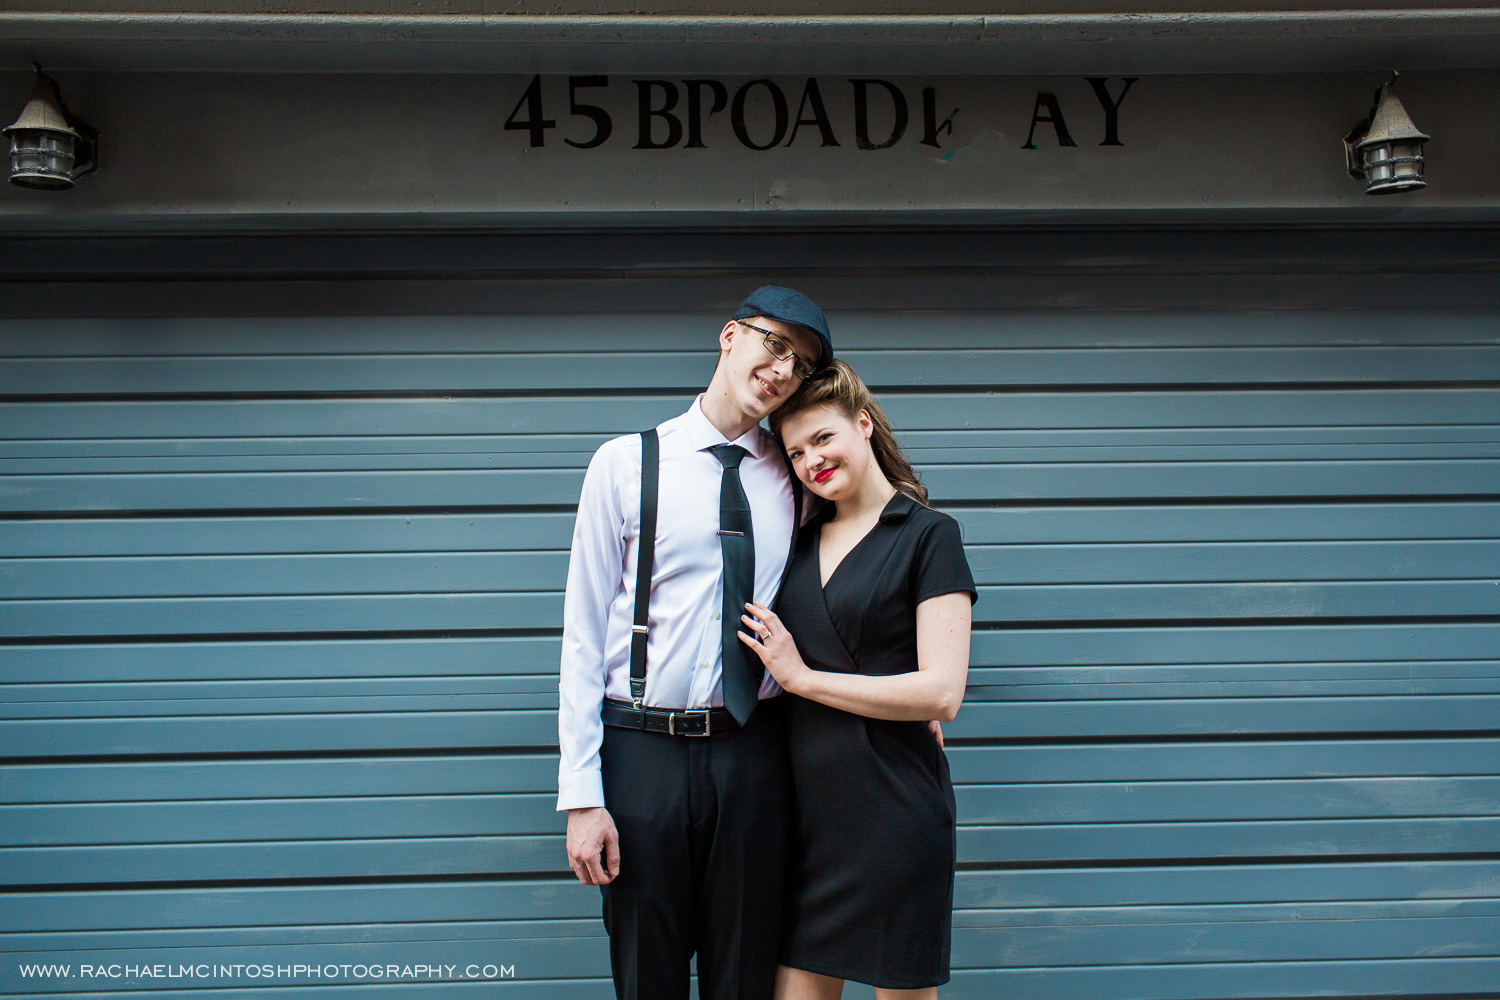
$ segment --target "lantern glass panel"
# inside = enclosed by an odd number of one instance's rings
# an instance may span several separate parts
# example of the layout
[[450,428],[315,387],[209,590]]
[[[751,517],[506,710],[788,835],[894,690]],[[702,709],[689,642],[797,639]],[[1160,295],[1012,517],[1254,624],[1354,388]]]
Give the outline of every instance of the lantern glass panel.
[[43,188],[64,188],[73,186],[72,172],[75,159],[75,138],[64,132],[41,129],[19,129],[11,133],[11,182],[24,186]]
[[1366,178],[1369,183],[1375,183],[1390,179],[1393,173],[1393,165],[1391,161],[1393,157],[1391,144],[1383,143],[1365,147],[1363,153],[1364,157]]
[[1414,142],[1396,142],[1392,144],[1392,152],[1394,160],[1394,176],[1401,178],[1411,177],[1416,178],[1421,178],[1423,173],[1422,142]]

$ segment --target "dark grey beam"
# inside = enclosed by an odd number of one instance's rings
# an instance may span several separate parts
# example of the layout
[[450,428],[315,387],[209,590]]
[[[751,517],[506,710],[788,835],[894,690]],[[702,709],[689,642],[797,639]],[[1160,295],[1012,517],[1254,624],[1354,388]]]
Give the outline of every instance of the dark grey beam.
[[[1500,67],[1500,8],[1462,6],[1428,9],[1171,11],[1172,3],[1152,3],[1155,12],[1055,12],[1079,5],[1049,4],[1052,12],[1008,14],[827,14],[805,12],[749,17],[681,10],[669,2],[663,14],[598,14],[458,13],[429,15],[182,12],[24,12],[0,13],[0,66],[24,67],[34,58],[57,70],[126,71],[140,70],[532,73],[591,72],[724,73],[853,72],[975,74],[1116,74],[1330,72]],[[213,5],[244,10],[250,4]]]

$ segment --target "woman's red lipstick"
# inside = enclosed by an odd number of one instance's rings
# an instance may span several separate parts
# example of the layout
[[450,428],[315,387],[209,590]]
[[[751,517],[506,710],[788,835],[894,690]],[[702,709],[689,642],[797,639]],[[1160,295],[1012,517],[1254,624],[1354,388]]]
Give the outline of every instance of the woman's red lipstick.
[[826,481],[832,475],[835,470],[832,467],[821,471],[814,476],[816,482],[820,484]]

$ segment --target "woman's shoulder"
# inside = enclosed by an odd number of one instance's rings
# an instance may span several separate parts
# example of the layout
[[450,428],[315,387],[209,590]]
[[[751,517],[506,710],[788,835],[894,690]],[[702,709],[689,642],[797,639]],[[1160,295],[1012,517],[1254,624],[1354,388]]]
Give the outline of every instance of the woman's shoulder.
[[949,514],[913,502],[913,509],[909,517],[909,528],[915,531],[917,540],[912,550],[912,571],[915,600],[919,601],[953,592],[968,592],[972,601],[977,600],[978,594],[964,548],[960,522]]
[[906,515],[909,526],[924,534],[934,534],[938,536],[950,535],[961,538],[962,530],[960,522],[949,514],[921,503],[910,497],[905,497],[909,504],[909,509]]

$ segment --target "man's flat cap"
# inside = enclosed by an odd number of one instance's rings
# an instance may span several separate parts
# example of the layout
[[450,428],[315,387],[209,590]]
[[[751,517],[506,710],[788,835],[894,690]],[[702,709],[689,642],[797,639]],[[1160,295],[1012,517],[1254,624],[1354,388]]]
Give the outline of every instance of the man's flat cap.
[[801,292],[781,286],[767,285],[755,290],[743,300],[733,317],[739,319],[760,316],[804,327],[815,334],[820,344],[820,353],[816,363],[817,370],[825,367],[833,360],[833,349],[826,320],[822,311],[813,301]]

